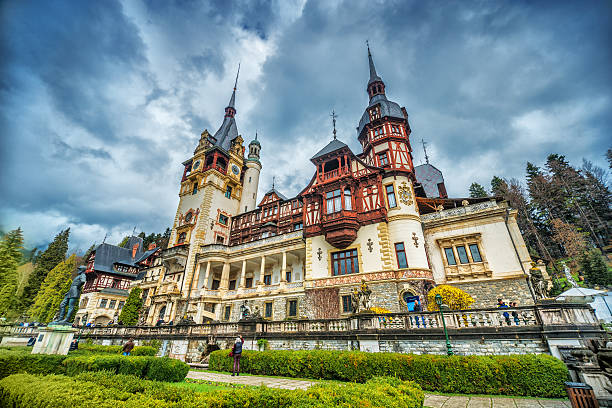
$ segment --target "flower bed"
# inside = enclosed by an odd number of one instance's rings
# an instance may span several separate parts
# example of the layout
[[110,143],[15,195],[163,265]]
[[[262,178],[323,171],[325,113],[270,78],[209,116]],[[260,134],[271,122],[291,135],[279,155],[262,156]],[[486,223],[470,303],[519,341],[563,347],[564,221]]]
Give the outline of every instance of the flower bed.
[[[375,376],[392,376],[416,382],[425,390],[438,392],[476,394],[496,394],[541,397],[565,397],[564,381],[568,381],[569,375],[566,367],[560,360],[548,355],[470,356],[417,355],[393,353],[371,353],[348,351],[313,350],[307,351],[282,351],[244,351],[240,362],[241,371],[253,374],[360,382],[364,382]],[[212,370],[231,372],[233,363],[226,350],[212,352],[208,367]]]
[[419,387],[413,383],[391,378],[375,378],[364,384],[348,384],[344,385],[332,384],[316,385],[306,390],[288,390],[270,389],[265,387],[218,391],[198,392],[169,385],[161,382],[142,380],[133,376],[115,375],[100,372],[94,373],[89,372],[73,377],[59,375],[39,376],[27,374],[15,374],[0,380],[0,400],[3,406],[15,408],[45,408],[51,406],[58,408],[73,408],[77,406],[89,406],[99,408],[163,408],[212,407],[249,407],[254,408],[315,407],[353,406],[418,408],[423,406],[424,396]]

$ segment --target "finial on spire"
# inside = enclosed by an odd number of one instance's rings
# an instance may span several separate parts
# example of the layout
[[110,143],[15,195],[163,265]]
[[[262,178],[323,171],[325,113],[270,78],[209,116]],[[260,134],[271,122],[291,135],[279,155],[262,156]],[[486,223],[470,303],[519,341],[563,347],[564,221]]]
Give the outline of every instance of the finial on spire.
[[[228,116],[233,117],[235,113],[235,96],[237,88],[237,83],[239,75],[240,67],[240,62],[239,64],[233,90],[228,107],[226,108],[226,116]],[[228,112],[228,108],[231,108],[230,112],[229,110]]]
[[426,163],[429,164],[429,160],[426,149],[426,144],[427,144],[424,140],[423,138],[421,141],[422,142],[423,148],[425,155]]
[[332,114],[330,116],[332,117],[333,125],[333,139],[336,140],[336,121],[337,115],[335,114],[335,110],[332,110]]
[[132,236],[134,236],[135,232],[137,226],[135,225],[133,229]]
[[256,129],[255,140],[257,140],[258,134]]
[[241,63],[239,61],[239,64],[236,77],[235,82],[234,89],[233,87],[234,91],[236,91],[237,87],[237,83],[239,75],[240,67]]
[[275,176],[273,176],[272,185],[272,190],[274,190],[275,186]]

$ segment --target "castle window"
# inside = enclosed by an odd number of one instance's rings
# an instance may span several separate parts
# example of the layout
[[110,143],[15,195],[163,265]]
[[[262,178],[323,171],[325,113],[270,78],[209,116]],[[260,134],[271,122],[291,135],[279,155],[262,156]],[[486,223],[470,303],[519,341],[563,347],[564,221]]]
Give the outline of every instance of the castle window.
[[123,307],[125,303],[125,301],[119,301],[118,306],[118,310],[121,310]]
[[332,253],[332,265],[333,269],[332,272],[334,276],[348,274],[359,273],[358,258],[357,249],[351,249],[351,250],[336,252]]
[[179,234],[178,241],[179,244],[184,243],[186,239],[186,232],[181,232],[183,233]]
[[341,189],[337,189],[326,193],[326,202],[327,214],[331,214],[342,210],[341,205]]
[[351,296],[349,295],[344,295],[341,297],[342,303],[342,312],[345,313],[351,313],[352,311],[351,300]]
[[89,298],[83,298],[81,301],[80,308],[85,308],[87,306]]
[[403,242],[401,243],[395,243],[395,247],[397,260],[398,264],[398,268],[402,269],[408,267],[405,250],[404,244]]
[[447,261],[449,265],[455,265],[457,264],[456,261],[452,248],[444,248],[445,253],[446,255]]
[[461,245],[460,246],[456,246],[457,253],[459,257],[460,263],[465,264],[469,263],[469,262],[465,246]]
[[110,309],[115,309],[116,304],[116,300],[111,300],[109,306]]
[[263,281],[264,285],[268,286],[271,285],[271,278],[272,278],[271,274],[266,274],[268,275],[264,275],[264,279]]
[[296,317],[297,315],[297,308],[298,304],[297,300],[289,300],[288,305],[288,316],[291,317]]
[[229,288],[227,289],[231,290],[235,290],[236,288],[236,280],[230,280],[229,283]]
[[232,191],[232,187],[231,186],[227,186],[225,194],[226,199],[227,198],[231,198]]
[[231,312],[231,306],[225,306],[224,315],[224,319],[225,321],[229,321],[230,320]]
[[286,280],[287,282],[291,282],[292,278],[292,272],[291,270],[287,270],[286,273]]
[[385,190],[386,190],[388,204],[390,208],[393,208],[397,206],[396,200],[395,197],[394,188],[392,184],[385,186]]
[[273,303],[271,302],[266,302],[264,305],[264,317],[267,318],[271,318],[272,316],[272,307]]
[[380,106],[375,106],[369,110],[370,121],[373,121],[380,118]]
[[108,300],[106,299],[101,299],[100,304],[100,308],[106,308]]
[[198,190],[198,186],[197,183],[194,183],[193,186],[192,195],[193,195],[197,194]]
[[223,236],[219,235],[217,235],[216,239],[216,243],[219,244],[224,244],[225,240]]
[[378,154],[378,155],[380,166],[384,166],[389,164],[387,153],[386,151],[384,152]]
[[249,183],[251,183],[252,177],[249,177]]
[[245,284],[246,288],[249,288],[253,286],[253,279],[252,277],[248,277],[247,279],[246,277]]
[[344,209],[347,210],[352,210],[351,192],[350,189],[345,189],[344,192]]
[[224,215],[225,214],[220,214],[219,217],[219,223],[221,223],[223,225],[227,225],[228,223],[228,216]]
[[295,224],[294,227],[294,231],[300,230],[303,229],[303,223],[300,222],[300,223]]
[[273,212],[274,215],[278,214],[277,213],[278,207],[274,207]]
[[193,217],[193,213],[192,212],[188,212],[185,217],[185,223],[190,223]]
[[470,244],[469,247],[472,258],[474,262],[482,262],[482,260],[479,249],[477,244]]
[[218,290],[220,285],[220,281],[217,279],[213,279],[211,287],[211,290]]

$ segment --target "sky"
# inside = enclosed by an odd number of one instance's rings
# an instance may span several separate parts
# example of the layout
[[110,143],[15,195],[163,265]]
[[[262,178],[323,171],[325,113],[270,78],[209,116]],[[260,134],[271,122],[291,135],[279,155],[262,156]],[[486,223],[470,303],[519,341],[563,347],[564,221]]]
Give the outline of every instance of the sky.
[[337,113],[338,138],[360,153],[356,127],[368,101],[366,90],[368,75],[366,39],[370,44],[377,71],[385,83],[387,97],[408,109],[414,164],[425,162],[420,139],[426,140],[430,162],[443,172],[450,197],[464,197],[474,180],[488,188],[492,176],[524,178],[526,161],[541,165],[549,153],[563,154],[578,167],[584,158],[607,169],[604,153],[612,144],[612,6],[610,2],[540,1],[386,1],[358,0],[196,1],[184,0],[26,1],[8,0],[0,3],[0,229],[23,228],[27,247],[44,246],[63,228],[71,227],[70,251],[85,251],[92,243],[117,242],[133,231],[163,232],[175,218],[183,160],[190,158],[204,128],[213,134],[222,123],[239,62],[241,66],[236,101],[238,131],[248,143],[257,134],[262,147],[259,200],[271,186],[273,176],[280,192],[293,197],[308,183],[315,169],[308,159],[332,139],[331,110]]

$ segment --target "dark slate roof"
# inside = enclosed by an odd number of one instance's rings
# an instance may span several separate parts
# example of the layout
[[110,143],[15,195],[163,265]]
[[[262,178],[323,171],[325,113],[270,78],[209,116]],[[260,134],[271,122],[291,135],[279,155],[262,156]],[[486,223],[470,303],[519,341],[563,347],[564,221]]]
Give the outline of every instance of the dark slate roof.
[[220,147],[226,151],[229,151],[231,146],[231,141],[235,139],[238,135],[236,123],[234,117],[225,116],[222,124],[218,131],[214,135],[215,141],[214,145]]
[[138,263],[146,259],[151,255],[156,252],[159,248],[156,247],[143,253],[142,254],[139,258],[136,258],[135,263]]
[[[136,260],[142,256],[143,252],[142,250],[143,242],[142,238],[131,236],[128,241],[125,248],[105,243],[99,245],[95,250],[95,257],[94,270],[99,271],[119,274],[117,271],[113,270],[113,264],[118,263],[125,265],[132,266],[136,266]],[[134,244],[140,244],[134,258],[132,258],[132,248]],[[125,276],[133,276],[131,273]]]
[[345,147],[349,148],[348,147],[345,143],[342,142],[337,139],[333,139],[333,140],[311,158],[311,160],[315,160],[315,159]]
[[286,201],[287,199],[288,198],[274,188],[270,189],[265,195],[266,196],[272,193],[275,193],[282,201]]
[[379,81],[382,82],[382,79],[377,75],[373,60],[369,47],[368,48],[368,55],[369,63],[370,77],[368,83],[369,86],[371,83]]
[[420,165],[414,167],[415,175],[417,180],[422,186],[425,192],[427,198],[438,198],[440,195],[438,187],[438,183],[444,183],[444,180],[442,172],[434,166],[428,163]]
[[381,117],[385,117],[385,116],[397,118],[404,119],[403,113],[399,105],[396,103],[388,100],[384,94],[378,94],[371,98],[370,102],[368,106],[362,116],[357,129],[358,135],[361,133],[366,124],[370,123],[368,109],[380,103],[381,109]]

